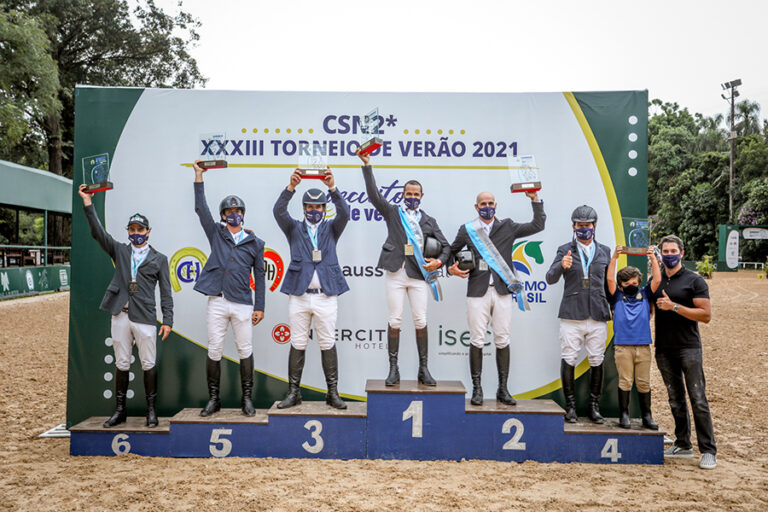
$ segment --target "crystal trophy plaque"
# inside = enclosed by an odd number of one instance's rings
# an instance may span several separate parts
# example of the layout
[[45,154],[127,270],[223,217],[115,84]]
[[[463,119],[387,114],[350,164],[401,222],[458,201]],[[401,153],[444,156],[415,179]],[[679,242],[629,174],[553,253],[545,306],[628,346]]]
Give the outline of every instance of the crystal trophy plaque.
[[109,180],[110,166],[109,155],[105,153],[82,158],[83,182],[86,185],[85,192],[91,194],[114,189],[113,183]]
[[380,148],[383,143],[382,139],[379,137],[380,133],[379,127],[380,119],[378,108],[376,108],[361,117],[361,133],[362,133],[360,149],[360,154],[368,155]]
[[539,169],[536,165],[535,159],[533,155],[525,155],[523,156],[508,156],[508,164],[512,183],[510,189],[512,193],[537,191],[542,188],[540,177]]
[[302,144],[299,148],[299,157],[298,168],[302,179],[324,179],[326,175],[325,173],[328,166],[328,157],[326,145],[317,144],[307,145]]

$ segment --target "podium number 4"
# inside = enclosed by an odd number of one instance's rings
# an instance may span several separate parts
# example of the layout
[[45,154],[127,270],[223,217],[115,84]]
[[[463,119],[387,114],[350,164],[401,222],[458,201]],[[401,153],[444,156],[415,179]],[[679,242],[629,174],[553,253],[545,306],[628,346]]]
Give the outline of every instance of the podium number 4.
[[618,450],[618,438],[609,438],[606,442],[601,452],[601,458],[607,458],[611,460],[611,462],[616,462],[623,456]]
[[402,413],[402,422],[412,418],[412,427],[411,436],[414,438],[423,438],[423,401],[411,401],[408,408]]

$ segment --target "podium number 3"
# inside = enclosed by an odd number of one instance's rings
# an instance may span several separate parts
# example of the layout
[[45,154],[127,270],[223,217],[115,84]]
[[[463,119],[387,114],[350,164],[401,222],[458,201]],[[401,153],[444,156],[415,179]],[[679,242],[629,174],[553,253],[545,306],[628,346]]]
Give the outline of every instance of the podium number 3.
[[311,445],[305,441],[301,446],[308,452],[314,454],[320,453],[324,446],[324,441],[320,435],[322,431],[322,423],[317,420],[310,420],[305,423],[304,428],[310,431],[312,439],[314,439],[315,443]]
[[411,401],[408,408],[402,413],[402,422],[412,418],[412,429],[411,436],[414,438],[423,438],[423,401]]

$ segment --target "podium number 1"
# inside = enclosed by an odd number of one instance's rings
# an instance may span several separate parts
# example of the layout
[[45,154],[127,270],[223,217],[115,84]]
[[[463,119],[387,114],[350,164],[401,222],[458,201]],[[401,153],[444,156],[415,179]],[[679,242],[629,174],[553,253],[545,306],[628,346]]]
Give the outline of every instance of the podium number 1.
[[414,438],[423,438],[423,401],[411,401],[408,408],[402,413],[402,422],[412,418],[412,429],[411,436]]

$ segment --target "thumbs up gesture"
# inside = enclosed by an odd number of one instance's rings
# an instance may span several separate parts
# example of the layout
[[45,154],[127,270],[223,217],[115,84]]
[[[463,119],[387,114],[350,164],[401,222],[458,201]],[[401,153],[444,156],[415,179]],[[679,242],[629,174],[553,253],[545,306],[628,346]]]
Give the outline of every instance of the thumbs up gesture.
[[572,255],[570,249],[567,254],[562,258],[561,262],[562,268],[566,270],[570,268],[572,265]]
[[667,311],[672,310],[675,304],[667,295],[665,290],[662,290],[662,297],[658,298],[656,304],[659,309]]

